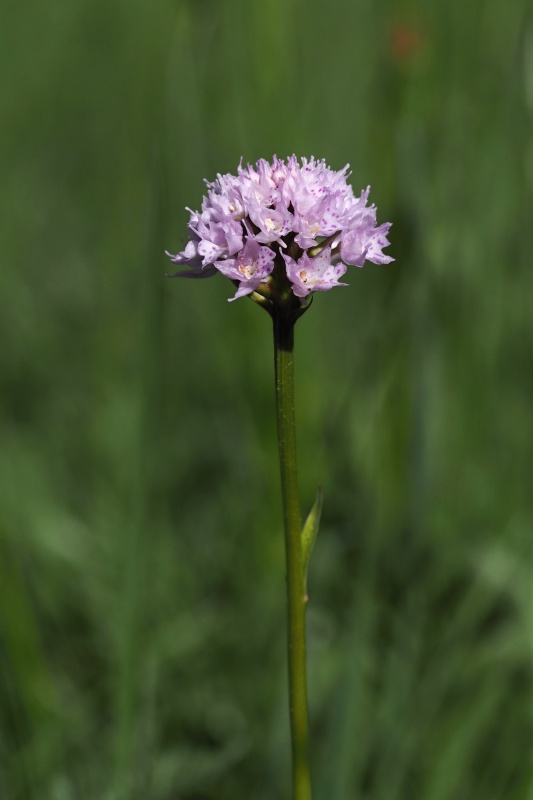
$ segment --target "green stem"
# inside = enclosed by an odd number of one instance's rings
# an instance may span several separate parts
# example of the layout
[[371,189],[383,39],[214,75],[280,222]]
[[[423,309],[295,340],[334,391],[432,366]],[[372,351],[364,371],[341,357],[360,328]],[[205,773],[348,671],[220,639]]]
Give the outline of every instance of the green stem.
[[274,330],[276,402],[281,481],[285,535],[287,574],[289,700],[292,752],[293,800],[311,800],[308,748],[308,726],[306,662],[305,612],[306,602],[302,552],[300,511],[298,498],[294,396],[294,320],[279,307],[273,314]]

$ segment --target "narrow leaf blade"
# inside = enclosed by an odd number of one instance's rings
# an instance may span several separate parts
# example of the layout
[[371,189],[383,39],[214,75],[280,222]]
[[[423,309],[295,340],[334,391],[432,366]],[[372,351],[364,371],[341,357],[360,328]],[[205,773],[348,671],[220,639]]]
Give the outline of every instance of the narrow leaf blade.
[[307,581],[307,575],[310,558],[316,541],[321,517],[323,501],[323,495],[321,487],[319,487],[316,496],[315,501],[308,515],[303,527],[301,535],[302,549],[302,564],[305,585]]

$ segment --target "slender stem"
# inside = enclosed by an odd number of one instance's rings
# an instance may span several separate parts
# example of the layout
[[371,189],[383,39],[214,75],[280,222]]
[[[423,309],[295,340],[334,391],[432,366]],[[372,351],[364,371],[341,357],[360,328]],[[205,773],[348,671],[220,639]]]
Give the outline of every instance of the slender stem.
[[280,308],[273,315],[274,331],[276,403],[281,481],[285,535],[287,574],[289,696],[292,754],[293,800],[311,800],[311,789],[309,769],[305,623],[306,601],[302,557],[300,508],[298,499],[294,391],[294,320]]

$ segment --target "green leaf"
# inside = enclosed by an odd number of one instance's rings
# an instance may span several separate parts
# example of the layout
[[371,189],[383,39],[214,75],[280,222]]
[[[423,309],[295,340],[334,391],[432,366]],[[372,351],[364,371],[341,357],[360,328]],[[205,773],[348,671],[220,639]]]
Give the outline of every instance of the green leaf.
[[310,558],[314,547],[320,523],[323,500],[323,496],[321,487],[319,487],[316,496],[315,501],[308,515],[303,527],[301,535],[302,549],[302,561],[304,581],[304,585],[307,586],[307,575]]

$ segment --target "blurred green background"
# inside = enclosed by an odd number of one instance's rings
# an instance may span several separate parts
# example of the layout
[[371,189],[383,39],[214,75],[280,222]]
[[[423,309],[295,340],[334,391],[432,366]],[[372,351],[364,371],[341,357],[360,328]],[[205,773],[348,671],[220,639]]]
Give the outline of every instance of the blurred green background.
[[233,287],[220,276],[209,281],[167,281],[165,250],[178,251],[186,234],[187,206],[199,208],[206,179],[260,157],[315,154],[338,170],[350,161],[356,192],[370,183],[380,222],[391,220],[391,266],[349,270],[350,288],[321,294],[297,327],[297,398],[302,502],[309,508],[319,483],[325,491],[324,519],[310,574],[309,658],[315,798],[323,800],[533,800],[533,545],[531,400],[532,390],[533,15],[528,2],[345,0],[223,0],[97,0],[23,4],[4,0],[0,27],[1,225],[0,334],[0,797],[4,800],[267,800],[290,797],[285,662],[284,558],[274,422],[271,330],[268,317],[246,299],[228,306]]

